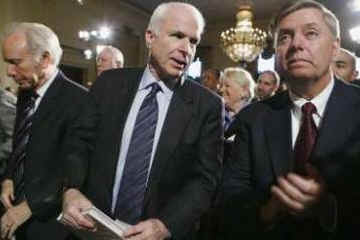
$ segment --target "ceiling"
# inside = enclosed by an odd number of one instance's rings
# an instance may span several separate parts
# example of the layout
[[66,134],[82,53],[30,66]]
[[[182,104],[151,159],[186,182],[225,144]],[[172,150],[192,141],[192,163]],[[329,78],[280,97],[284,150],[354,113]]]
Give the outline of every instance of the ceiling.
[[[198,8],[203,14],[208,25],[225,22],[235,22],[235,15],[237,11],[237,6],[247,2],[251,2],[254,10],[255,19],[261,21],[269,21],[284,3],[291,1],[297,1],[295,0],[185,0]],[[351,41],[347,30],[360,23],[360,12],[355,13],[351,11],[353,1],[360,1],[360,0],[318,0],[336,14],[340,21],[342,41],[342,46],[350,50],[359,53],[356,55],[360,56],[360,45],[356,44]],[[146,12],[150,15],[157,5],[163,2],[168,2],[163,0],[120,0],[129,4]]]

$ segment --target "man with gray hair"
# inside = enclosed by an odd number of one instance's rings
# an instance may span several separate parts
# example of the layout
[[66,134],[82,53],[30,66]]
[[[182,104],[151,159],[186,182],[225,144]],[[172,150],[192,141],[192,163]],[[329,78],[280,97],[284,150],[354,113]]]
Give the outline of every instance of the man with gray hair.
[[85,177],[88,156],[96,123],[96,113],[90,97],[85,89],[67,78],[58,68],[62,53],[59,41],[55,33],[49,28],[42,24],[36,23],[17,23],[7,26],[2,42],[2,53],[4,60],[7,64],[7,74],[14,79],[19,86],[16,120],[13,141],[13,149],[1,184],[2,190],[0,199],[6,211],[1,218],[1,239],[9,239],[15,234],[17,240],[48,239],[64,240],[69,232],[60,224],[56,222],[56,216],[60,210],[62,191],[68,187],[81,186]]
[[145,69],[120,69],[103,72],[91,89],[97,100],[97,104],[102,112],[95,151],[91,159],[87,184],[83,190],[84,196],[76,187],[65,192],[63,209],[65,222],[76,228],[94,229],[94,223],[81,215],[81,211],[95,206],[111,216],[133,225],[124,232],[125,239],[147,239],[160,240],[168,238],[179,239],[193,239],[200,217],[210,207],[220,176],[222,153],[222,103],[221,99],[200,85],[186,78],[186,72],[194,57],[204,29],[204,20],[202,14],[192,4],[177,2],[168,2],[160,5],[155,9],[145,34],[146,44],[149,50],[148,62]]
[[358,76],[358,72],[356,69],[356,57],[354,54],[347,50],[343,48],[342,47],[336,56],[332,64],[332,68],[334,72],[335,75],[346,82],[350,82],[354,81],[357,77]]
[[99,76],[102,72],[106,70],[118,68],[122,68],[124,65],[124,57],[121,51],[113,46],[107,45],[101,51],[98,55],[96,59],[97,67],[97,76]]
[[233,239],[233,236],[255,239],[295,240],[300,239],[357,239],[360,223],[360,192],[355,188],[360,179],[360,123],[360,89],[337,79],[331,69],[331,64],[339,49],[340,43],[340,34],[339,23],[335,15],[321,4],[311,0],[290,1],[283,7],[275,19],[274,29],[276,66],[281,77],[286,80],[288,90],[263,101],[252,104],[240,113],[233,153],[230,160],[224,166],[223,183],[225,218],[225,239]]

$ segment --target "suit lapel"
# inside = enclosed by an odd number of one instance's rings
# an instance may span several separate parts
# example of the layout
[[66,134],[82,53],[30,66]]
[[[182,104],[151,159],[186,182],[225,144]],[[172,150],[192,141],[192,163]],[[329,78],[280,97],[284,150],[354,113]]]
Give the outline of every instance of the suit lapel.
[[[115,143],[113,148],[114,154],[112,154],[112,158],[110,163],[105,165],[108,169],[104,172],[114,172],[114,169],[116,169],[119,158],[121,146],[121,141],[126,121],[137,91],[140,82],[144,71],[142,68],[142,70],[129,72],[123,75],[124,79],[114,79],[111,83],[113,86],[113,91],[117,93],[109,95],[115,98],[110,100],[111,103],[115,103],[111,106],[111,110],[110,112],[114,114],[111,124],[113,128],[113,137],[111,142]],[[107,177],[107,183],[104,185],[108,187],[108,196],[112,196],[113,186],[115,178],[114,175],[109,174]],[[115,77],[120,77],[116,73]],[[109,201],[111,204],[111,197]]]
[[353,123],[353,119],[348,115],[359,110],[355,109],[351,101],[349,101],[350,96],[346,96],[345,84],[338,80],[335,80],[335,83],[333,91],[330,96],[326,107],[319,131],[317,140],[312,157],[317,165],[316,160],[320,160],[324,158],[322,156],[329,155],[329,151],[333,151],[339,147],[348,137],[351,132],[351,127],[355,125]]
[[49,113],[54,110],[54,106],[56,106],[57,102],[62,102],[60,101],[56,101],[58,95],[61,90],[61,86],[63,85],[63,81],[65,80],[65,77],[61,71],[59,71],[54,80],[49,87],[45,93],[34,115],[33,124],[33,128],[37,128],[35,127],[41,122],[44,117],[48,116],[48,112]]
[[192,111],[193,99],[191,93],[191,87],[189,82],[186,80],[183,86],[178,85],[175,89],[173,96],[171,100],[161,133],[153,163],[150,174],[148,186],[149,186],[145,195],[145,205],[149,198],[152,187],[159,179],[161,171],[164,165],[169,159],[178,144],[187,125],[190,120],[192,115]]
[[280,176],[285,174],[289,172],[292,167],[292,158],[291,129],[291,115],[290,110],[291,106],[291,102],[289,98],[288,93],[284,93],[278,101],[274,103],[270,113],[267,115],[267,119],[264,119],[265,123],[265,133],[268,150],[272,164],[274,172],[276,176]]

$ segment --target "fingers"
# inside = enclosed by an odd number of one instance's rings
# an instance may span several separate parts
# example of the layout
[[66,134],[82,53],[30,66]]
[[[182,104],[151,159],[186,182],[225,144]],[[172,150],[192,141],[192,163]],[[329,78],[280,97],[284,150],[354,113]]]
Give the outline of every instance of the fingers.
[[[10,214],[7,212],[6,212],[1,219],[1,238],[3,239],[10,238],[9,235],[11,231],[11,229],[15,224],[15,223],[11,218]],[[15,227],[14,232],[16,228],[17,227]]]
[[310,195],[311,195],[316,198],[324,191],[325,186],[323,181],[318,181],[316,180],[320,178],[320,176],[317,177],[317,179],[313,178],[304,178],[296,174],[290,173],[287,177],[286,179],[298,189],[305,194]]
[[95,226],[94,222],[90,219],[85,217],[82,212],[92,207],[92,203],[79,191],[75,189],[70,189],[65,192],[64,196],[63,205],[63,213],[64,223],[70,226],[79,229],[95,230]]
[[12,201],[13,197],[11,195],[4,193],[1,196],[1,201],[5,208],[8,209],[14,206],[12,204],[13,199]]
[[310,200],[308,195],[303,192],[301,188],[298,187],[298,185],[291,181],[287,178],[279,177],[278,182],[280,189],[292,199],[299,202],[305,202]]
[[128,240],[139,240],[152,239],[161,240],[166,238],[170,236],[170,234],[168,230],[165,226],[160,220],[156,219],[150,219],[139,223],[138,224],[128,228],[124,234],[124,237]]
[[8,209],[12,207],[13,207],[12,202],[14,199],[13,183],[12,181],[7,179],[8,180],[3,181],[2,186],[1,198],[0,199],[5,208]]
[[304,210],[304,206],[301,202],[294,200],[285,192],[280,188],[277,186],[273,186],[271,189],[271,191],[276,198],[288,209],[291,211],[300,212]]
[[8,239],[11,239],[13,237],[14,233],[18,226],[16,225],[18,224],[13,224],[10,228],[8,232],[8,236],[7,234]]
[[145,231],[146,227],[146,222],[144,225],[144,222],[141,222],[137,224],[126,229],[126,231],[124,233],[124,237],[127,238],[131,237],[132,236],[140,234],[144,231]]
[[278,177],[278,184],[271,187],[271,191],[273,195],[277,200],[287,208],[290,213],[302,213],[306,211],[319,202],[321,198],[324,193],[325,186],[324,182],[319,174],[315,168],[308,164],[309,176],[305,177],[293,173],[289,173],[286,177]]
[[84,229],[91,230],[95,228],[95,226],[94,222],[90,219],[86,218],[81,212],[81,209],[77,208],[70,208],[64,215],[64,217],[65,223],[69,223],[69,225],[75,228],[80,229]]

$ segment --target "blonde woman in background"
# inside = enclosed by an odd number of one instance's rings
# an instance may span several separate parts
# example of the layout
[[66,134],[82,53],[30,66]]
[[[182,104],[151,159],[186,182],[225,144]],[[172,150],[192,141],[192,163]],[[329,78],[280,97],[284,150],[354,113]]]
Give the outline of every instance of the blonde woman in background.
[[221,91],[222,89],[222,93],[224,100],[226,109],[229,111],[231,118],[251,102],[253,97],[254,97],[254,93],[255,83],[250,73],[243,68],[235,67],[225,68],[222,78],[223,85]]

